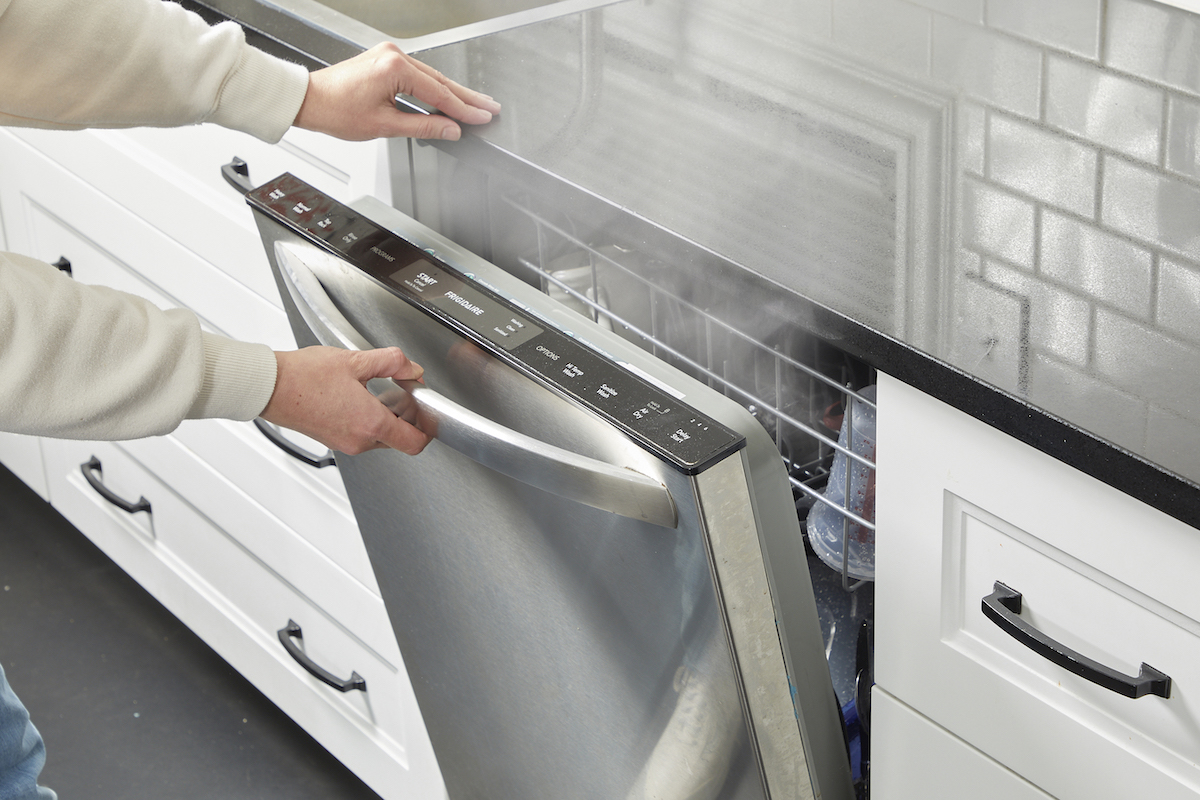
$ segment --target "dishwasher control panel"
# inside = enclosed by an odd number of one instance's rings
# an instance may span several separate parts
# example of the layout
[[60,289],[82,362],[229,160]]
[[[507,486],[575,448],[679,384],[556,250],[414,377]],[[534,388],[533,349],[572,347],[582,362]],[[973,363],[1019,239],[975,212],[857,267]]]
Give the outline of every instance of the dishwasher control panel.
[[745,445],[744,437],[685,404],[641,376],[533,316],[444,261],[287,173],[247,194],[249,205],[307,240],[360,269],[384,287],[534,379],[599,414],[650,451],[686,474],[696,474]]

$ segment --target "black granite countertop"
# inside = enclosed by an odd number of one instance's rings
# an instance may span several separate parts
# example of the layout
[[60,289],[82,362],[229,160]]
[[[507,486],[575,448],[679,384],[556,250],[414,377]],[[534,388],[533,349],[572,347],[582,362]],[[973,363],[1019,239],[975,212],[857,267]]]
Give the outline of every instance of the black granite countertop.
[[[1200,527],[1200,59],[1178,31],[1200,34],[1200,17],[1152,3],[1113,0],[1106,15],[1084,3],[1049,14],[1036,3],[974,5],[856,0],[628,1],[430,49],[419,56],[448,75],[501,99],[505,111],[494,123],[440,149],[601,213],[622,212],[645,236],[671,235],[681,259],[704,263],[707,274],[741,292],[737,274],[755,274],[761,297],[746,297],[765,314],[802,318],[809,329],[868,363],[1193,526]],[[285,15],[241,10],[237,15],[262,47],[314,64],[339,60],[369,44],[322,32]]]

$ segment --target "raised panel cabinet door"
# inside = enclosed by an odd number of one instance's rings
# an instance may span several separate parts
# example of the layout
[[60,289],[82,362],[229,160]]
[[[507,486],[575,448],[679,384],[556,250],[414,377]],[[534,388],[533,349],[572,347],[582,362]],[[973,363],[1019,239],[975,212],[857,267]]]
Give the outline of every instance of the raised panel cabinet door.
[[[1200,683],[1200,598],[1192,587],[1200,559],[1200,532],[888,376],[879,377],[876,676],[884,691],[1060,800],[1130,797],[1193,798],[1200,792],[1200,700],[1187,687]],[[1174,689],[1132,698],[1121,687],[1158,670],[1174,679]],[[997,583],[1022,595],[1019,607],[1012,595],[997,595]],[[884,752],[895,743],[876,737],[873,745]],[[1098,667],[1108,671],[1111,682],[1099,676]]]

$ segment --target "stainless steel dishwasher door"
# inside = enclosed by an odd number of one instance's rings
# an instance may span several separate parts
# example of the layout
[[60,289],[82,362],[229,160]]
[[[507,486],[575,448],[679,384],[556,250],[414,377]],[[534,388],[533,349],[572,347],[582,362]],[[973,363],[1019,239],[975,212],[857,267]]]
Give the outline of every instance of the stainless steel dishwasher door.
[[[564,465],[547,457],[526,476],[510,477],[435,440],[419,458],[383,450],[337,458],[451,798],[763,797],[711,577],[690,481],[631,443],[607,424],[513,370],[403,301],[349,271],[326,261],[321,284],[344,319],[340,333],[374,344],[402,342],[406,352],[425,367],[429,388],[452,402],[529,439],[629,472],[629,494],[649,475],[673,500],[674,516],[645,521],[536,488]],[[284,250],[281,269],[293,285],[304,267]],[[309,312],[310,330],[323,324]]]
[[[419,457],[381,450],[337,458],[449,795],[454,800],[845,800],[852,795],[840,724],[806,572],[794,572],[786,584],[771,581],[764,541],[782,538],[771,559],[778,564],[803,563],[793,503],[771,440],[749,413],[696,383],[698,410],[667,382],[686,380],[673,372],[653,375],[656,362],[646,354],[627,353],[628,361],[607,357],[554,326],[555,303],[467,253],[471,266],[439,267],[411,244],[285,175],[253,192],[258,221],[298,343],[352,347],[399,345],[425,368],[426,386],[372,381],[372,390],[399,413],[416,417],[438,436]],[[451,311],[432,309],[428,298],[396,291],[398,275],[423,286],[438,284],[437,299]],[[510,333],[527,345],[521,358],[550,359],[568,380],[546,378],[531,361],[515,359]],[[582,400],[574,379],[591,370],[610,382],[593,382]],[[636,425],[612,416],[621,392],[639,399],[624,410]],[[363,265],[325,239],[354,242]],[[670,424],[655,430],[642,414],[660,414]],[[490,320],[465,332],[455,320]],[[503,282],[514,295],[502,295],[483,281]]]

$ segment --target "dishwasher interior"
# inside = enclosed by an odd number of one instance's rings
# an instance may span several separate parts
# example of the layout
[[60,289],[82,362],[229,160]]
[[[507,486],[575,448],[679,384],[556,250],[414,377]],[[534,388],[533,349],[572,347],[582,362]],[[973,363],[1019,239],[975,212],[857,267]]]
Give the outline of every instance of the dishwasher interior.
[[842,711],[853,778],[860,799],[869,793],[869,689],[872,683],[874,495],[874,370],[812,331],[812,321],[792,294],[663,230],[579,192],[550,191],[498,170],[485,170],[428,146],[414,144],[406,158],[423,190],[413,192],[413,206],[401,209],[578,312],[746,407],[771,435],[788,474],[805,544],[832,681]]

